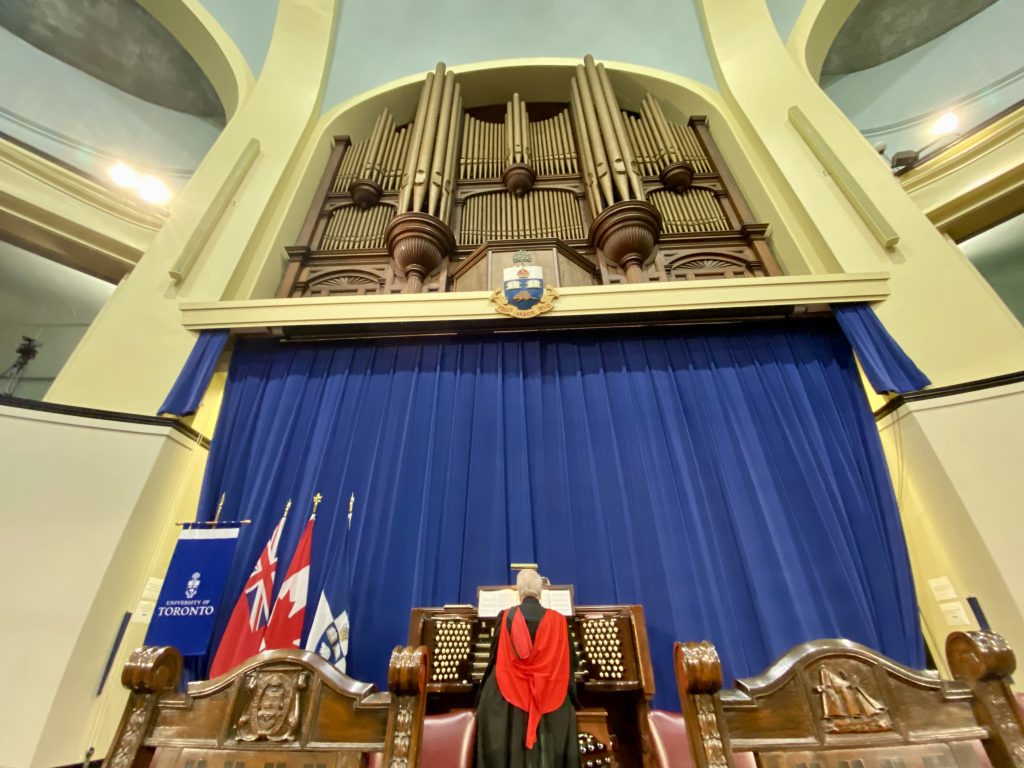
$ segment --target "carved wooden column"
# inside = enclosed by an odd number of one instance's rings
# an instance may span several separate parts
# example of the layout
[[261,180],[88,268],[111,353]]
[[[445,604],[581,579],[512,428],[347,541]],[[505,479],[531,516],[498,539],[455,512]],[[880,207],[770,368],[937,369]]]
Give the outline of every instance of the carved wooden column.
[[409,646],[396,646],[393,651],[388,670],[388,687],[392,700],[389,714],[383,759],[384,768],[407,768],[419,765],[422,739],[423,723],[427,695],[426,687],[428,664],[428,649],[422,645],[417,647]]
[[603,65],[595,64],[593,56],[587,55],[571,83],[571,101],[584,163],[584,172],[592,210],[596,215],[591,225],[589,235],[592,244],[602,252],[607,260],[624,271],[627,282],[638,283],[643,281],[643,267],[659,238],[662,227],[661,215],[653,206],[646,202],[637,164],[615,95]]
[[427,75],[418,105],[399,195],[398,212],[389,225],[385,235],[388,251],[407,279],[402,293],[417,293],[422,290],[425,279],[440,267],[444,259],[455,247],[455,240],[449,227],[461,112],[460,88],[451,73],[446,74],[444,63],[439,63],[434,73]]
[[952,676],[968,684],[974,694],[974,711],[979,722],[990,729],[990,737],[982,742],[994,768],[1024,767],[1024,722],[1012,691],[1007,682],[1016,667],[1015,654],[1001,635],[985,631],[967,632],[956,632],[949,635],[946,642],[946,654]]
[[176,690],[182,669],[182,657],[175,648],[148,646],[135,650],[122,673],[122,684],[130,690],[129,700],[111,746],[105,765],[111,768],[129,768],[134,764],[145,737],[159,697],[162,692]]
[[734,764],[726,737],[721,732],[718,724],[721,718],[721,707],[719,696],[723,681],[721,663],[714,645],[707,641],[682,643],[677,641],[674,646],[674,665],[679,696],[682,704],[688,739],[696,768],[732,768]]

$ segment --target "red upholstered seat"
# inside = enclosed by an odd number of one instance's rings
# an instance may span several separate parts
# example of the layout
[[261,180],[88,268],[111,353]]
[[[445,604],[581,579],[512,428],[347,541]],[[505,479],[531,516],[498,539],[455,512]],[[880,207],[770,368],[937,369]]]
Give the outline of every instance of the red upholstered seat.
[[648,716],[653,754],[658,768],[692,768],[692,763],[684,719],[681,713],[654,709],[649,711]]
[[444,766],[454,768],[471,768],[474,762],[475,750],[476,722],[475,713],[469,709],[441,715],[433,715],[425,717],[422,747],[421,765],[425,768],[431,766]]
[[[420,763],[425,768],[472,768],[475,754],[476,719],[474,711],[464,710],[441,715],[429,715],[424,718],[424,725]],[[382,768],[382,754],[376,753],[368,756],[367,768]]]

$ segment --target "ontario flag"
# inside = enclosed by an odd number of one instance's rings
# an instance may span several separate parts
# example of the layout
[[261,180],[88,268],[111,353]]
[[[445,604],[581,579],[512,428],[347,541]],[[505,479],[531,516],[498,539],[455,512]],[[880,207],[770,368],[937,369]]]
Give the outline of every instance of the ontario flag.
[[221,675],[260,651],[262,642],[271,616],[270,601],[273,591],[277,566],[277,553],[278,545],[287,517],[288,507],[265,545],[234,608],[211,665],[210,678]]
[[275,602],[271,616],[263,638],[263,650],[300,647],[307,600],[310,565],[311,542],[315,516],[315,512],[306,524],[288,570],[288,574],[282,584]]

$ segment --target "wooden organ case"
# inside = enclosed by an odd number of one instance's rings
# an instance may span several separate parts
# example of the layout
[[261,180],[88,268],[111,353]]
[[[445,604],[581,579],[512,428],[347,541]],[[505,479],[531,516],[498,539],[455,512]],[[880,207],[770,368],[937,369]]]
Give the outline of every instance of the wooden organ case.
[[648,93],[632,111],[621,109],[605,68],[588,56],[567,85],[565,103],[527,103],[516,94],[505,104],[464,108],[458,79],[441,64],[426,77],[412,121],[400,125],[388,109],[380,113],[369,137],[337,137],[325,172],[280,284],[278,297],[496,290],[502,271],[520,250],[530,253],[554,287],[781,275],[766,242],[767,224],[757,223],[716,148],[705,117],[669,120],[660,102]]
[[[582,767],[605,766],[628,768],[654,765],[650,752],[647,719],[648,703],[654,693],[654,679],[642,606],[633,605],[612,606],[577,606],[570,620],[571,636],[579,661],[576,683],[580,704],[578,725]],[[494,639],[498,619],[479,617],[474,606],[448,606],[443,608],[415,608],[411,613],[409,637],[412,644],[428,647],[430,661],[427,680],[427,713],[435,714],[474,707]]]

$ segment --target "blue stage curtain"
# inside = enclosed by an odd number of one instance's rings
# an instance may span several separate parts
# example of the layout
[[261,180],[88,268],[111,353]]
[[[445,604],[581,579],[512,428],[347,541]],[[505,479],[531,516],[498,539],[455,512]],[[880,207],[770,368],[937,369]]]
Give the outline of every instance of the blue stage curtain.
[[546,335],[385,343],[280,344],[240,341],[236,347],[200,503],[200,520],[212,517],[221,493],[226,493],[225,516],[254,520],[243,531],[215,633],[218,638],[254,561],[289,498],[295,499],[280,546],[279,581],[285,571],[317,491],[324,495],[314,535],[307,631],[329,558],[342,554],[348,495],[357,494],[349,548],[353,558],[350,675],[383,684],[391,647],[406,640],[411,607],[476,602],[476,586],[508,583],[510,561],[535,561],[554,584],[575,584],[577,604],[643,604],[657,677],[657,706],[677,708],[670,648],[678,639],[710,639],[718,646],[728,675],[757,673],[792,645],[813,638],[848,636],[916,668],[923,665],[923,648],[906,547],[878,435],[847,342],[832,320],[729,330],[692,330],[656,335]]
[[225,330],[200,331],[199,336],[175,383],[157,413],[183,416],[195,413],[208,386],[217,362],[229,338],[229,332]]
[[865,373],[876,393],[906,393],[922,389],[931,383],[929,379],[906,354],[884,327],[871,307],[867,304],[856,303],[833,305],[833,313],[857,356]]

